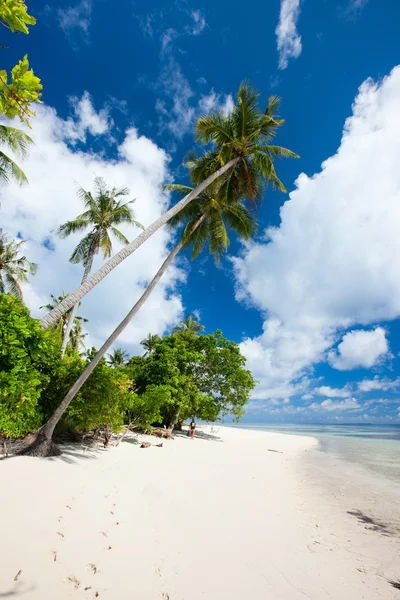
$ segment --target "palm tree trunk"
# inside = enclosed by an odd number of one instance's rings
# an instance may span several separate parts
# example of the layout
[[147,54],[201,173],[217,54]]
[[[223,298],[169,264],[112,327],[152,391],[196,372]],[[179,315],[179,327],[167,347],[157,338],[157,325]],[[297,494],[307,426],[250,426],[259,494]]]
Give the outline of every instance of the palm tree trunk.
[[106,262],[97,272],[92,275],[72,293],[68,296],[41,320],[42,328],[46,329],[54,323],[68,310],[75,305],[105,277],[126,258],[136,250],[154,233],[185,207],[188,203],[194,199],[205,189],[219,177],[236,164],[239,159],[235,158],[219,169],[205,180],[185,197],[154,222],[141,234]]
[[[66,328],[64,334],[61,350],[61,358],[63,358],[69,341],[70,333],[72,329],[78,309],[79,309],[80,304],[78,301],[73,307],[71,313],[67,322]],[[86,264],[81,282],[81,286],[85,282],[89,275],[93,262],[94,252],[94,248],[90,253],[87,264]]]
[[[126,316],[109,337],[69,391],[48,421],[37,433],[34,442],[19,453],[21,454],[35,456],[54,456],[60,454],[60,450],[52,441],[54,430],[57,424],[75,396],[86,381],[102,358],[119,336],[142,306],[149,296],[166,270],[182,247],[183,243],[181,240],[171,252],[164,262],[143,294]],[[204,214],[196,223],[193,227],[191,233],[193,233],[206,217]]]

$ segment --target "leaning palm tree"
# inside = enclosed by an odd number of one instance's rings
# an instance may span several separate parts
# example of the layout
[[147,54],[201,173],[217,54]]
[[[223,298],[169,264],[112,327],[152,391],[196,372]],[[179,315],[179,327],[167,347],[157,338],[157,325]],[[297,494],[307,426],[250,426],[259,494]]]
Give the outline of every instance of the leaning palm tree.
[[143,339],[140,343],[145,350],[146,351],[144,355],[142,356],[146,357],[151,355],[154,351],[156,347],[160,340],[160,338],[158,335],[154,335],[150,333],[149,333],[147,337],[148,338]]
[[265,113],[259,112],[258,101],[259,94],[246,82],[240,85],[235,106],[229,116],[218,112],[201,117],[197,123],[196,130],[198,141],[214,146],[204,156],[198,167],[194,181],[196,186],[181,200],[155,221],[132,242],[116,254],[51,313],[42,320],[42,325],[45,329],[58,319],[60,315],[78,302],[109,273],[143,244],[148,238],[198,196],[210,185],[224,174],[228,174],[225,185],[227,189],[227,200],[236,198],[245,181],[249,196],[253,199],[257,194],[257,182],[260,175],[284,191],[284,187],[276,173],[273,160],[277,157],[299,157],[294,152],[271,143],[283,121],[277,117],[280,100],[276,97],[270,97]]
[[[195,201],[189,205],[172,220],[171,225],[175,225],[184,220],[186,221],[180,241],[170,253],[141,297],[92,359],[48,421],[37,433],[35,441],[22,452],[25,454],[47,456],[59,454],[59,450],[52,440],[55,427],[73,399],[103,357],[142,306],[166,270],[180,250],[192,246],[192,259],[196,258],[203,250],[207,241],[211,252],[218,262],[223,253],[227,252],[230,242],[227,227],[233,230],[244,240],[249,240],[254,234],[257,226],[255,217],[243,203],[238,200],[234,202],[228,202],[218,187],[214,186],[206,189]],[[183,186],[167,186],[181,193]]]
[[8,237],[0,230],[0,293],[9,293],[20,298],[23,296],[20,284],[28,281],[28,275],[34,275],[37,270],[37,264],[29,261],[26,256],[20,254],[24,241],[9,241]]
[[[134,219],[133,212],[129,206],[134,200],[122,203],[121,198],[129,195],[129,189],[125,188],[118,190],[114,187],[109,188],[103,178],[97,176],[94,181],[95,195],[80,187],[78,191],[79,198],[83,201],[86,211],[78,216],[73,220],[65,223],[59,227],[58,233],[63,239],[74,233],[84,231],[90,228],[89,232],[83,237],[74,250],[69,260],[73,264],[83,263],[84,269],[81,284],[85,283],[90,273],[95,255],[100,252],[104,259],[109,258],[112,252],[112,245],[110,233],[125,246],[130,242],[116,226],[125,223],[144,228],[141,224]],[[63,357],[70,337],[70,334],[79,305],[77,302],[73,307],[64,334],[61,351]]]
[[174,333],[179,333],[177,332],[192,334],[196,335],[205,329],[205,328],[200,322],[199,318],[196,316],[187,315],[184,321],[181,321],[178,326],[174,328]]
[[108,364],[113,367],[119,367],[124,365],[127,361],[129,357],[129,354],[125,351],[119,348],[115,348],[112,353],[108,353]]
[[[27,156],[29,147],[34,141],[24,132],[16,128],[4,125],[0,125],[0,146],[5,147],[12,151],[17,156],[23,158]],[[20,185],[26,184],[28,181],[24,173],[18,165],[6,154],[0,149],[0,178],[5,184],[9,183],[11,179],[15,180]]]

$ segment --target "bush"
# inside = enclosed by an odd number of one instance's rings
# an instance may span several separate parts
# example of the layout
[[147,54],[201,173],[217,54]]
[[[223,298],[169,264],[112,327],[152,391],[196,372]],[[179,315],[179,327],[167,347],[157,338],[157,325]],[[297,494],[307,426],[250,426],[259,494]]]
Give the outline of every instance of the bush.
[[42,422],[42,415],[38,402],[41,392],[50,380],[55,365],[59,359],[60,347],[60,340],[54,331],[43,331],[38,320],[32,318],[20,299],[6,294],[0,294],[0,433],[6,437],[21,437],[38,428]]

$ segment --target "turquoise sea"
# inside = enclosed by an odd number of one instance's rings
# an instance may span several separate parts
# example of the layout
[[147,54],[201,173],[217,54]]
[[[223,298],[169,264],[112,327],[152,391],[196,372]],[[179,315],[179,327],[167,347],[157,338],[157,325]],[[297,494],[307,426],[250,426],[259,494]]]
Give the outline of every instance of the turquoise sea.
[[352,424],[345,425],[299,424],[241,423],[237,425],[230,425],[249,429],[299,435],[311,436],[318,440],[320,450],[334,457],[353,463],[393,481],[400,483],[400,425],[382,425]]

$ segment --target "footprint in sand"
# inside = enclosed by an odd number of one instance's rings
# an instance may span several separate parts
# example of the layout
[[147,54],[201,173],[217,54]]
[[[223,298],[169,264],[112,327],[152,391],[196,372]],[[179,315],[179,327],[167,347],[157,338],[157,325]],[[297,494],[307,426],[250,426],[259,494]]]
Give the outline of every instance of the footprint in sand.
[[93,563],[90,563],[87,565],[88,569],[88,570],[93,571],[91,572],[95,575],[99,572],[100,572],[97,567],[97,565]]
[[65,581],[65,582],[73,585],[75,589],[79,589],[79,588],[81,584],[79,580],[74,576],[68,576]]
[[65,538],[65,535],[62,533],[58,531],[56,532],[59,537],[61,538]]

